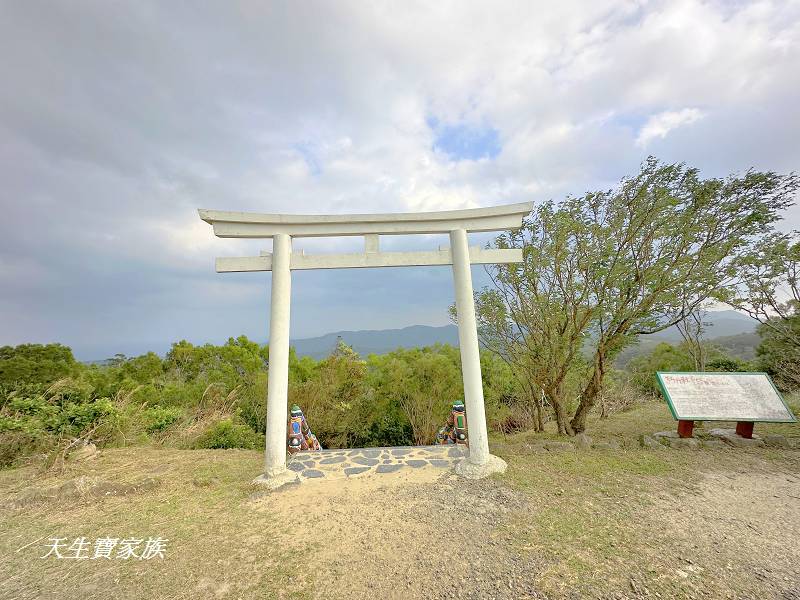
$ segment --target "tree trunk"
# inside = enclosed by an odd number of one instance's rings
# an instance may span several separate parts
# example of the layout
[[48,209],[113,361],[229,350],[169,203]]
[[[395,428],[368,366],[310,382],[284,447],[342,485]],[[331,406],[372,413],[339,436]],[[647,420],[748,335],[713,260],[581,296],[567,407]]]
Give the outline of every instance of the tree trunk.
[[543,401],[539,398],[536,402],[536,432],[544,432],[543,416],[544,408]]
[[560,385],[548,394],[552,405],[558,429],[558,433],[561,435],[574,435],[573,429],[570,425],[568,417],[564,408],[563,387]]
[[564,409],[563,401],[561,399],[557,400],[553,399],[552,401],[558,429],[558,433],[561,435],[574,435],[574,431],[570,424],[566,413]]
[[574,416],[571,422],[571,426],[574,433],[580,433],[585,431],[587,418],[597,399],[601,392],[605,373],[605,359],[604,352],[599,348],[595,356],[594,367],[592,375],[581,396],[581,400]]

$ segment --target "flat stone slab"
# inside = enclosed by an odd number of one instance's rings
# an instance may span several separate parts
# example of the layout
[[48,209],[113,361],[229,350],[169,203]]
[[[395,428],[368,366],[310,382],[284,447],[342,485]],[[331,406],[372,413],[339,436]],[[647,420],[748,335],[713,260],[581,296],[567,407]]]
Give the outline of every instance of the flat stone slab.
[[712,436],[718,438],[735,447],[745,448],[754,447],[763,447],[765,444],[763,440],[757,435],[755,435],[751,438],[745,438],[737,434],[734,429],[717,428],[711,429],[708,433]]
[[375,472],[378,473],[388,473],[397,471],[402,468],[403,465],[399,464],[381,464],[376,467]]
[[764,436],[764,443],[769,447],[787,449],[793,448],[790,442],[785,436],[777,434],[769,434]]
[[704,440],[702,444],[702,448],[717,449],[724,449],[729,447],[724,441],[717,439],[712,440]]
[[702,446],[699,440],[694,438],[682,438],[678,437],[673,439],[670,439],[669,444],[671,448],[681,448],[698,449]]
[[676,431],[669,430],[671,431],[665,431],[653,433],[653,438],[681,439],[679,435]]
[[289,457],[287,466],[288,470],[296,474],[299,481],[342,479],[354,476],[394,473],[404,470],[414,470],[424,468],[453,469],[457,463],[469,456],[468,447],[461,445],[436,445],[432,446],[378,448],[344,449],[314,451],[302,451]]
[[344,474],[349,477],[355,475],[360,474],[369,470],[369,467],[350,467],[343,469]]

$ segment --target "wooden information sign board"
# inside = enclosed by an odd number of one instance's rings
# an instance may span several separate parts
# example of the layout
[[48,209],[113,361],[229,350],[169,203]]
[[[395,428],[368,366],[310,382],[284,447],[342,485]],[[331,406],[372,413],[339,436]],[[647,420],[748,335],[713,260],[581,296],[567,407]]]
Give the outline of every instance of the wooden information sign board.
[[690,372],[657,372],[658,382],[674,418],[679,421],[678,432],[682,437],[691,437],[694,421],[718,420],[723,421],[738,421],[737,432],[744,437],[752,437],[753,422],[769,422],[784,423],[797,421],[766,373]]

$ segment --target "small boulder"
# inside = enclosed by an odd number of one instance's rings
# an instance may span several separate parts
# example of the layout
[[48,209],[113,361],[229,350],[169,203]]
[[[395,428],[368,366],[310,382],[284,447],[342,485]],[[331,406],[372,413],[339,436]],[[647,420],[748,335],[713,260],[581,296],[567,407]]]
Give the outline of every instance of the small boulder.
[[675,438],[669,438],[669,446],[672,448],[678,448],[699,449],[701,446],[701,441],[695,438],[683,438],[677,437]]
[[753,438],[745,438],[738,435],[735,435],[725,439],[727,442],[736,447],[747,448],[760,447],[764,447],[764,441],[759,437],[754,436]]
[[574,441],[576,448],[582,450],[586,450],[592,448],[592,440],[589,436],[584,433],[580,433],[575,436]]
[[727,444],[721,440],[717,439],[710,440],[705,440],[701,443],[703,448],[712,449],[723,449],[727,448]]
[[575,450],[575,446],[571,443],[564,441],[557,441],[549,440],[543,442],[542,446],[549,451],[566,451]]
[[708,431],[708,435],[719,438],[724,438],[728,437],[732,435],[736,435],[735,429],[725,428],[713,428]]
[[616,441],[610,440],[612,441],[601,441],[593,443],[593,448],[601,450],[618,450],[621,448],[620,444]]
[[751,438],[745,438],[737,434],[734,429],[716,428],[709,431],[709,435],[716,437],[735,447],[745,448],[762,447],[765,445],[764,441],[759,436],[755,435]]
[[80,446],[69,454],[68,460],[83,461],[96,458],[98,451],[96,445],[92,443],[87,443]]
[[768,447],[786,449],[791,449],[792,447],[789,441],[785,436],[777,434],[770,434],[763,437],[764,444]]
[[647,435],[643,435],[640,439],[640,443],[642,447],[654,450],[664,450],[665,446],[655,438]]

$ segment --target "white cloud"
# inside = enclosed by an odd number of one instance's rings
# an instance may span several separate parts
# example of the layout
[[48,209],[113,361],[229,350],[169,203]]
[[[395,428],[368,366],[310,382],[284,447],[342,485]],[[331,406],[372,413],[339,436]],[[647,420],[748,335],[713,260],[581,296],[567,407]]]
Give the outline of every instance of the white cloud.
[[[132,329],[149,339],[166,334],[149,323],[153,296],[194,308],[173,313],[169,335],[217,337],[241,330],[264,337],[267,294],[264,277],[236,278],[236,285],[252,285],[258,300],[238,321],[221,319],[225,306],[198,304],[217,300],[228,280],[213,273],[213,255],[256,253],[265,243],[217,240],[195,214],[196,208],[308,213],[431,210],[548,199],[608,186],[634,170],[653,146],[664,160],[683,160],[715,176],[752,167],[787,171],[800,164],[800,102],[800,2],[733,3],[698,0],[519,2],[364,3],[357,0],[295,4],[249,1],[192,6],[143,0],[122,5],[53,2],[10,3],[0,23],[0,127],[0,264],[27,264],[24,270],[0,271],[5,307],[0,317],[0,343],[25,340],[27,331],[13,314],[28,312],[52,338],[74,343],[88,322],[110,344],[119,338],[108,305],[124,311]],[[362,307],[361,287],[343,289],[334,304],[325,293],[309,287],[316,274],[298,278],[294,297],[306,307],[294,333],[312,335],[365,320],[409,322],[399,306],[388,315],[378,301]],[[427,123],[431,115],[446,123],[496,128],[501,151],[494,159],[454,161],[434,150],[435,134]],[[420,298],[413,319],[427,306],[435,323],[451,299],[429,293],[423,274],[410,270],[401,274],[372,273],[376,280],[399,281]]]
[[665,138],[669,132],[679,127],[692,124],[704,117],[703,112],[696,108],[686,108],[676,111],[665,111],[652,116],[647,121],[641,129],[636,140],[636,146],[645,147],[649,142],[655,138]]

